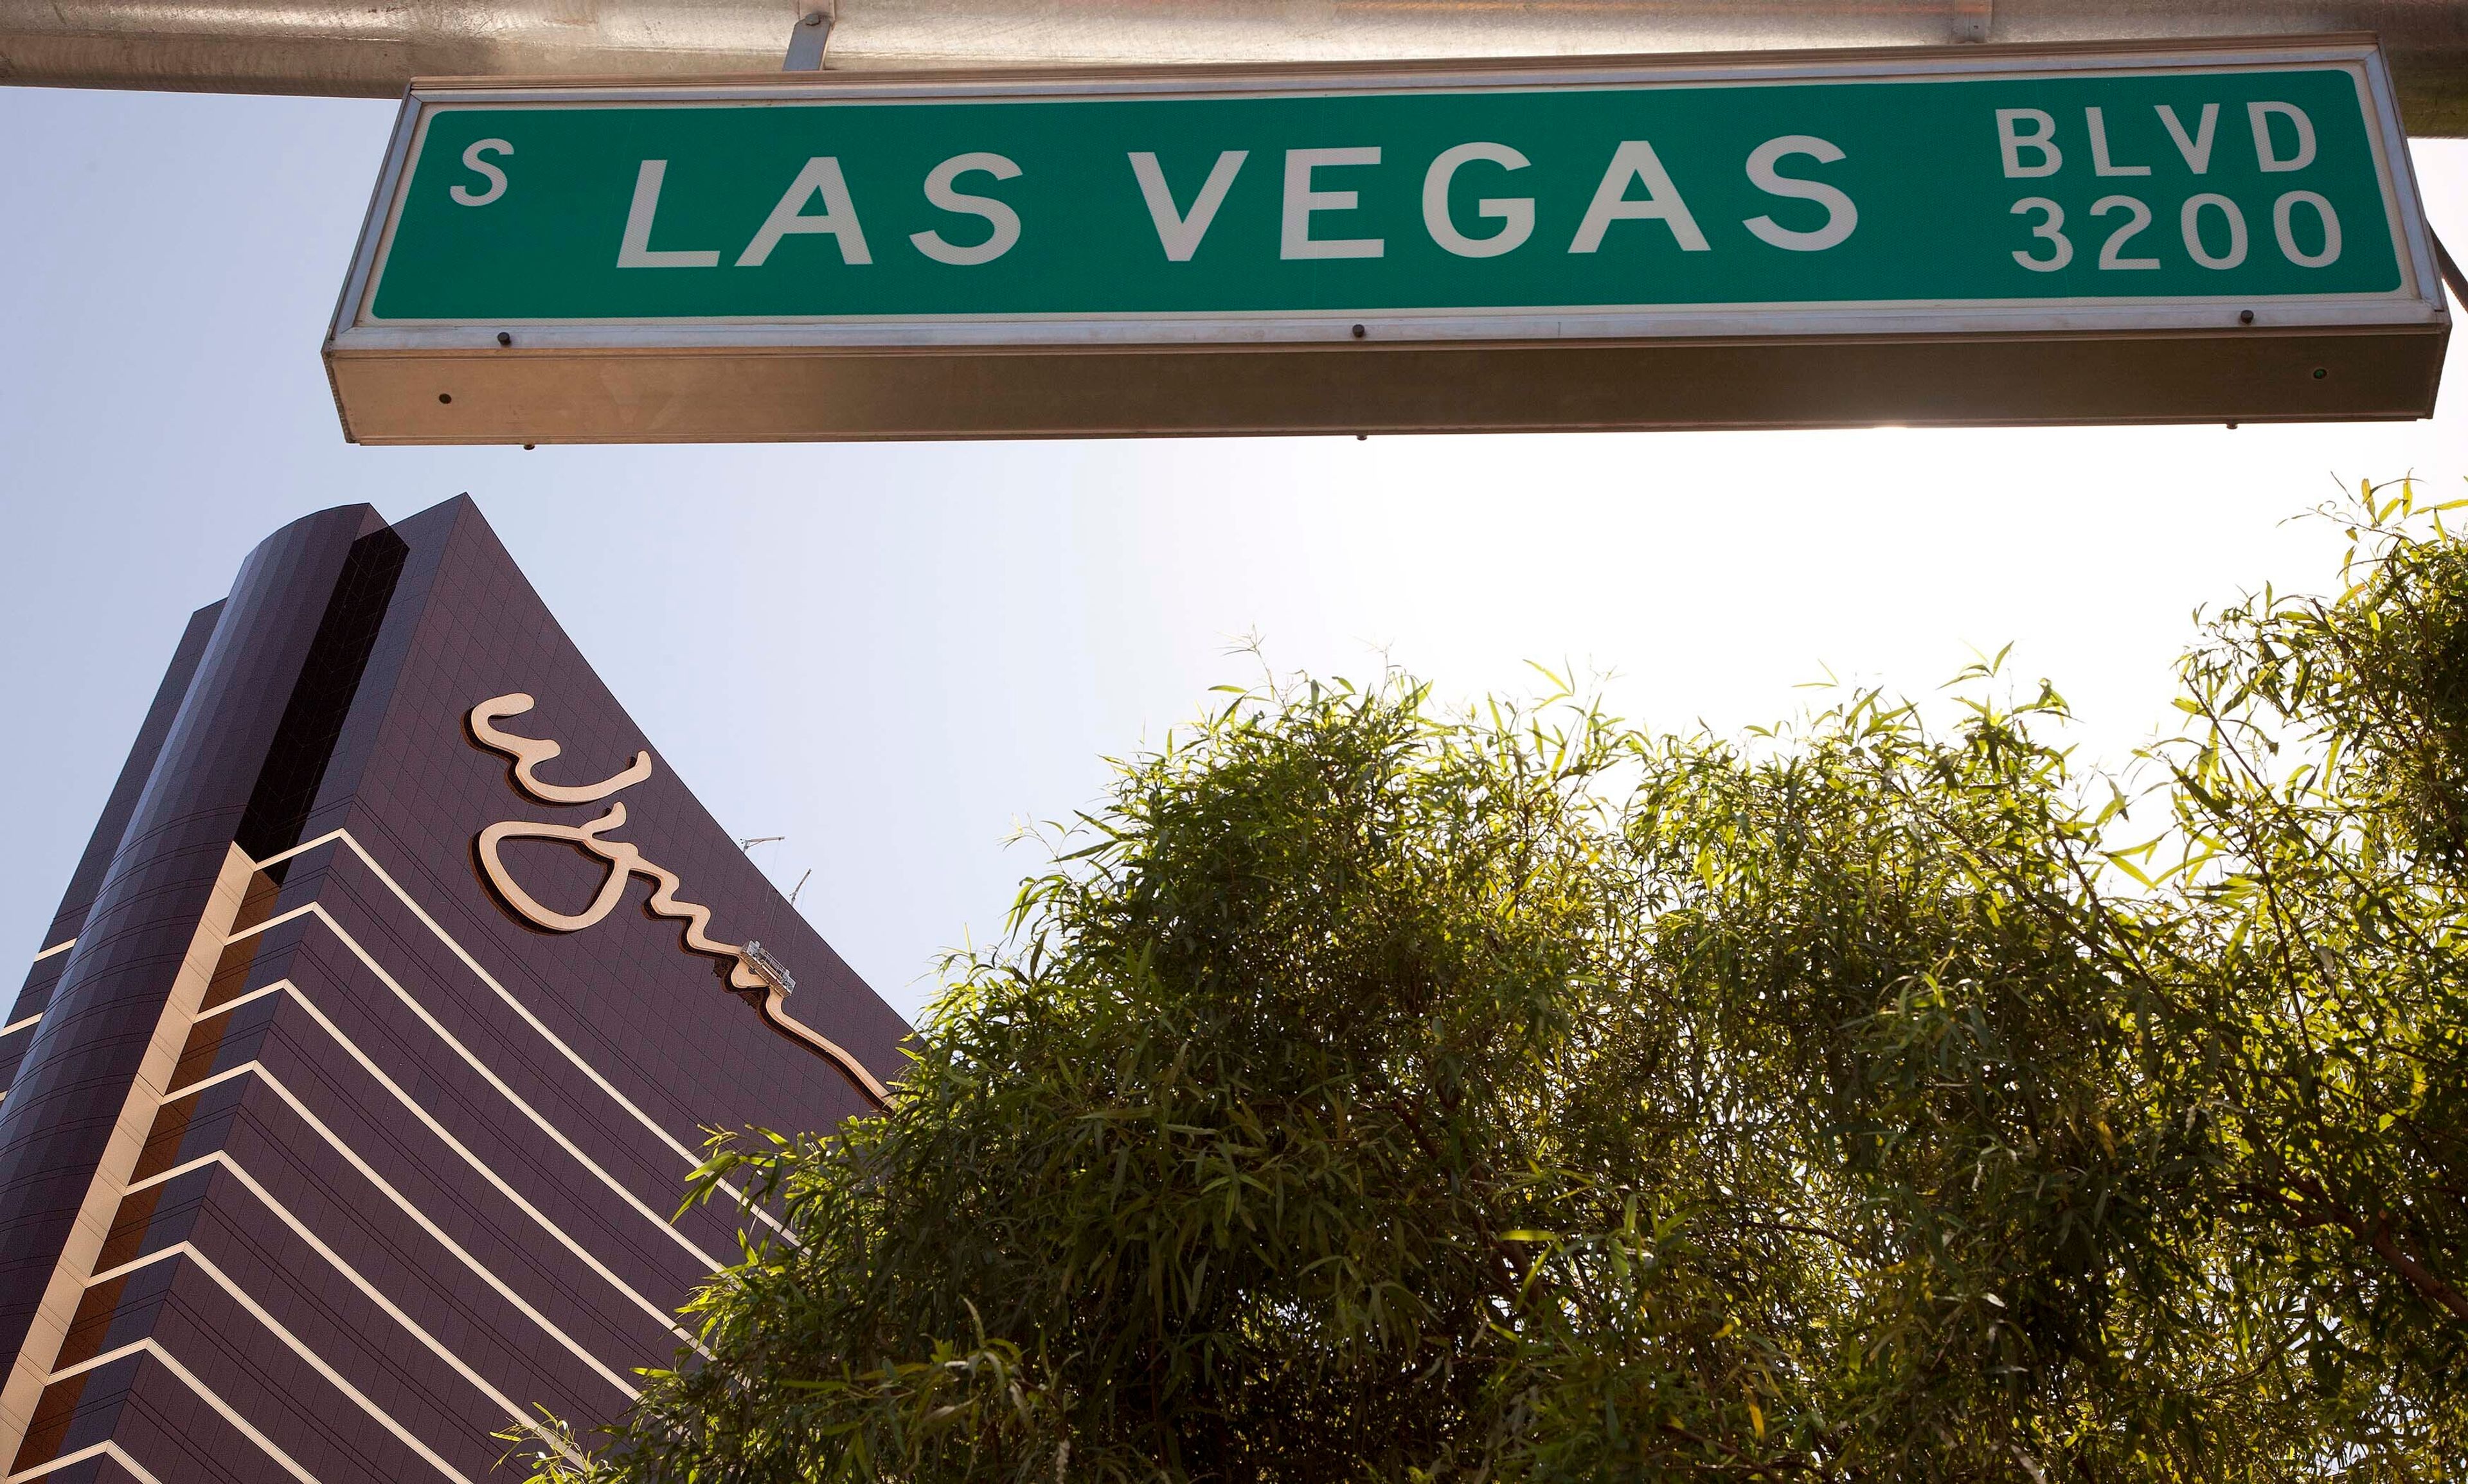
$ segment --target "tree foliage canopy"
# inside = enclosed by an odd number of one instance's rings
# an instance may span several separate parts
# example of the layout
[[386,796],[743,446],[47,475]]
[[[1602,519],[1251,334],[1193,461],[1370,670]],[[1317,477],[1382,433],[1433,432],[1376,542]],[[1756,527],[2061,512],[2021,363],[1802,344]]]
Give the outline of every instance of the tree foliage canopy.
[[1408,682],[1246,692],[1119,775],[1048,873],[1025,886],[1004,948],[957,963],[892,1110],[824,1133],[728,1142],[698,1178],[748,1180],[794,1236],[758,1238],[694,1305],[708,1358],[655,1376],[611,1447],[583,1465],[548,1451],[540,1475],[631,1480],[1898,1480],[2457,1479],[2468,1474],[2468,552],[2402,489],[2364,493],[2338,597],[2257,596],[2207,619],[2184,662],[2181,733],[2118,775],[2078,769],[2058,741],[2066,702],[1977,666],[1951,727],[1874,693],[1739,741],[1632,730],[1568,696],[1454,716]]

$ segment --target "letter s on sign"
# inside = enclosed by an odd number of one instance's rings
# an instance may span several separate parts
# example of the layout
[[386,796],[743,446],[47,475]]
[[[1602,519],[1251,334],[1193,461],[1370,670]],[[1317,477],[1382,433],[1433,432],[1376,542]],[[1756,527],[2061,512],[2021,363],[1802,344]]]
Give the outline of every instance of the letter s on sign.
[[1017,179],[1022,172],[1020,167],[1007,157],[989,152],[971,152],[945,160],[929,172],[923,191],[930,203],[947,212],[982,217],[992,228],[986,240],[973,245],[953,245],[933,229],[912,234],[909,240],[925,257],[952,265],[979,265],[999,258],[1017,242],[1022,227],[1015,209],[999,198],[960,193],[953,187],[956,176],[973,171],[985,172],[999,180]]
[[1769,194],[1818,202],[1829,214],[1823,226],[1804,231],[1788,228],[1762,215],[1743,222],[1752,234],[1772,246],[1793,251],[1821,251],[1840,243],[1852,234],[1859,220],[1856,205],[1846,194],[1830,184],[1780,175],[1774,167],[1786,155],[1807,155],[1828,165],[1844,159],[1844,152],[1829,141],[1805,134],[1774,138],[1758,147],[1748,157],[1745,171],[1752,184]]
[[460,183],[451,188],[449,194],[456,203],[468,207],[484,206],[501,197],[507,190],[508,182],[504,170],[481,157],[490,152],[510,156],[514,152],[512,144],[502,139],[490,138],[477,141],[467,148],[461,157],[463,166],[490,181],[487,190],[475,194]]

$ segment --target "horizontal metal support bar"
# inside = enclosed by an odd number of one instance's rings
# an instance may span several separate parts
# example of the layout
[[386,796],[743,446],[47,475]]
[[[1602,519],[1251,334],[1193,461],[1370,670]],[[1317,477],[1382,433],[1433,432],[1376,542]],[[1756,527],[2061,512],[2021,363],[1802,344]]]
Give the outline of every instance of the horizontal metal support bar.
[[2306,329],[2163,335],[1731,340],[1529,345],[1337,343],[1314,346],[1134,348],[1105,354],[984,348],[857,354],[807,349],[735,354],[699,351],[331,352],[328,367],[352,441],[364,444],[594,443],[1801,427],[1805,426],[2223,422],[2430,417],[2447,333],[2442,327],[2370,330]]
[[[840,0],[832,8],[829,64],[833,70],[1321,61],[1600,55],[1991,41],[2182,40],[2347,31],[2378,33],[2388,54],[2410,131],[2429,135],[2468,135],[2468,0],[1451,0],[1428,6],[1366,0]],[[393,97],[417,76],[681,76],[780,70],[783,41],[813,3],[810,0],[0,0],[0,80],[32,84]]]

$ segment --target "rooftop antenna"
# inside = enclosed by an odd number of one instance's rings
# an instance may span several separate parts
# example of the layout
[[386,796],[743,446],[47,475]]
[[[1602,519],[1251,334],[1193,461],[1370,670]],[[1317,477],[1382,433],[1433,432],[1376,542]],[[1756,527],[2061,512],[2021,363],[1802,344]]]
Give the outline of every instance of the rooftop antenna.
[[738,840],[741,849],[749,853],[753,847],[761,844],[784,841],[788,837],[782,834],[772,836],[743,837]]
[[804,886],[812,874],[812,869],[809,868],[801,877],[799,880],[788,896],[788,902],[793,906]]

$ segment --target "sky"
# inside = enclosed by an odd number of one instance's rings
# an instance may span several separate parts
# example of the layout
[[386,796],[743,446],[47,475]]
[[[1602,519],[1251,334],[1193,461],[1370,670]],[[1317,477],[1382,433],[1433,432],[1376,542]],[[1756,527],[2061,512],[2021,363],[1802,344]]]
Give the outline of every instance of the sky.
[[[2319,589],[2334,581],[2338,529],[2288,518],[2360,481],[2414,473],[2450,497],[2468,469],[2468,367],[2456,348],[2437,417],[2414,423],[2210,427],[563,448],[356,448],[342,440],[317,353],[395,111],[387,102],[0,89],[0,745],[14,847],[0,856],[0,940],[33,954],[189,611],[220,596],[254,543],[301,513],[364,499],[394,519],[467,491],[667,761],[734,833],[785,838],[754,856],[814,924],[894,1007],[913,1016],[932,994],[943,951],[995,941],[1018,881],[1045,858],[1019,828],[1069,816],[1101,797],[1110,757],[1134,753],[1264,670],[1367,679],[1402,665],[1454,700],[1536,691],[1535,664],[1602,676],[1611,707],[1640,724],[1732,731],[1792,715],[1825,674],[1926,697],[1975,654],[2012,644],[2017,674],[2051,677],[2075,705],[2084,758],[2122,759],[2163,719],[2192,611],[2264,584]],[[2468,247],[2468,142],[2420,141],[2414,158],[2436,231]]]

